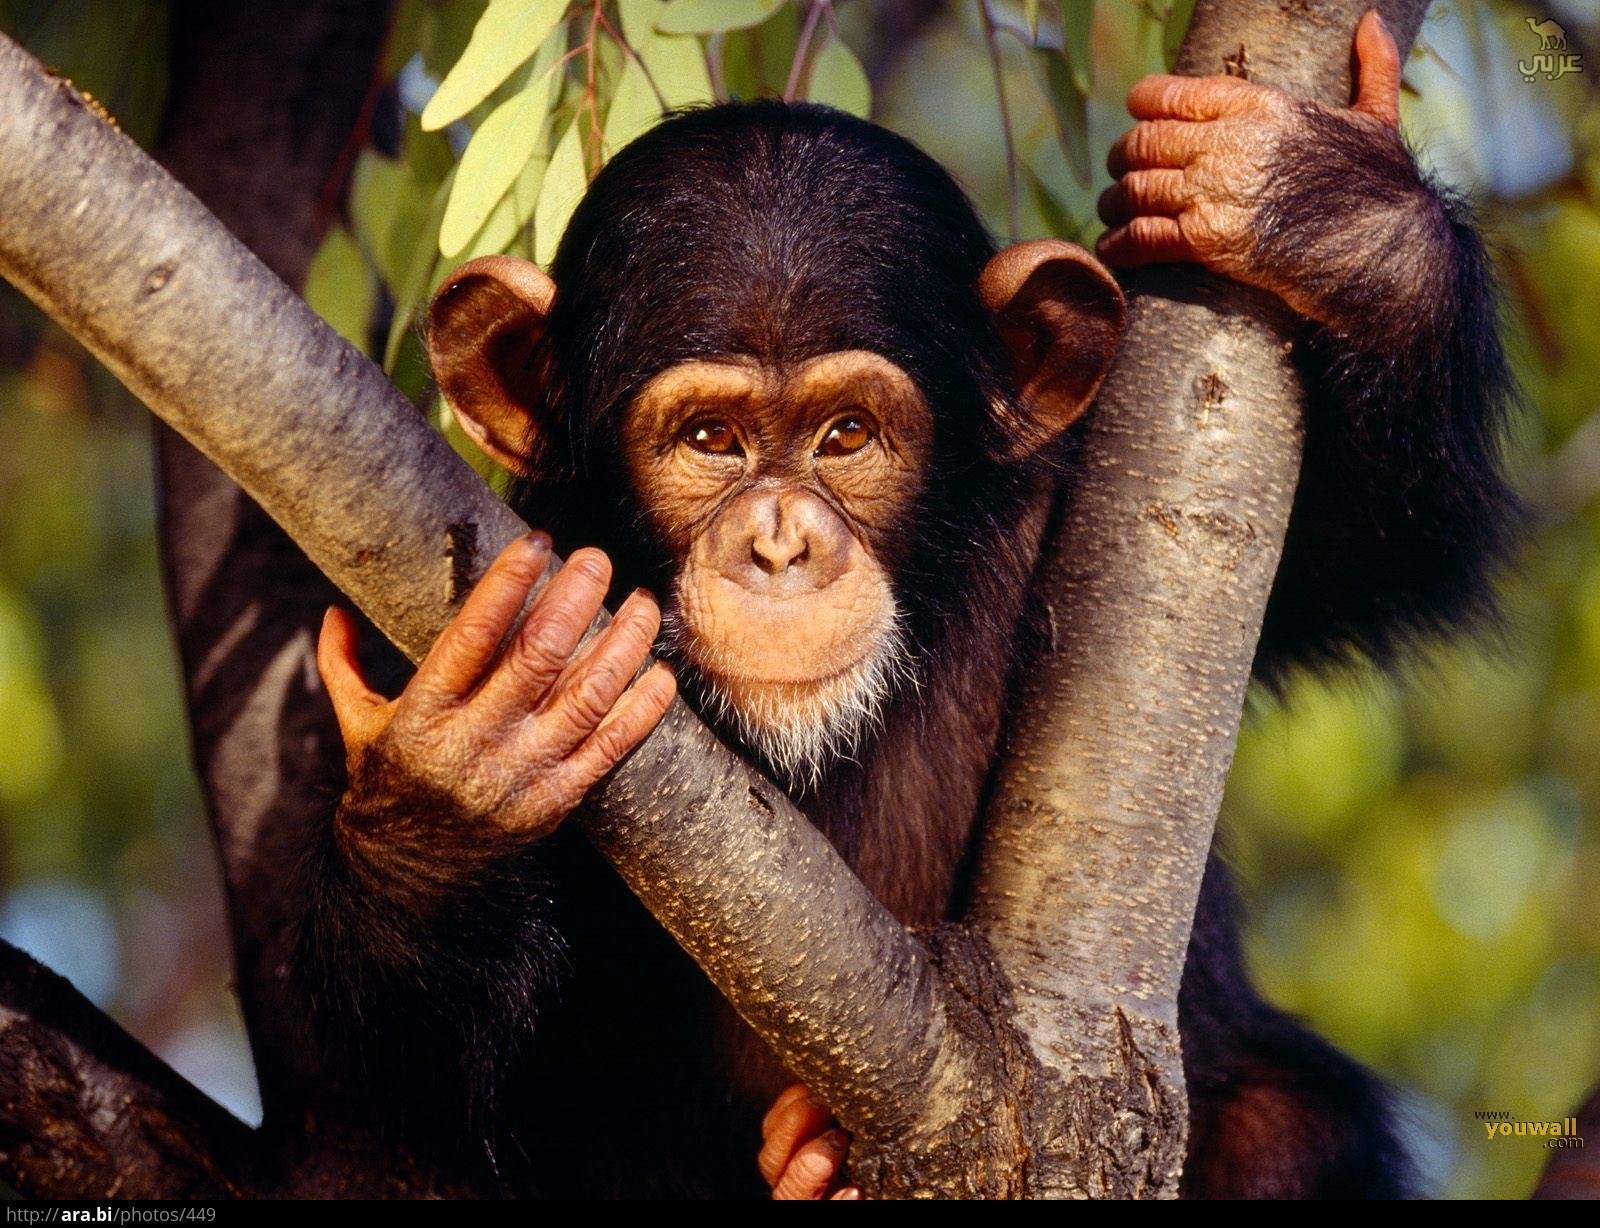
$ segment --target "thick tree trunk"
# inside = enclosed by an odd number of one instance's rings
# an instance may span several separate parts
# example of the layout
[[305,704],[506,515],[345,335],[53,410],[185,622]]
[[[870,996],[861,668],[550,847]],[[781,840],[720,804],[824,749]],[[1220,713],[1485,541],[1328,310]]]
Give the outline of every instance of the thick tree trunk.
[[[997,789],[971,927],[936,935],[931,950],[905,935],[777,789],[724,749],[682,704],[600,791],[585,828],[634,889],[747,1018],[858,1134],[862,1175],[882,1193],[1036,1196],[1175,1193],[1185,1125],[1174,1019],[1178,977],[1257,632],[1298,466],[1299,399],[1275,313],[1261,300],[1201,279],[1153,278],[1135,302],[1133,333],[1094,418],[1086,481],[1043,578],[1057,622],[1057,649],[1031,684]],[[95,350],[151,407],[232,473],[411,657],[421,655],[493,553],[522,528],[388,384],[180,191],[13,46],[0,50],[0,269]],[[1201,0],[1183,65],[1209,72],[1244,49],[1255,76],[1330,101],[1347,101],[1350,35],[1365,4],[1309,0],[1288,13],[1273,0]],[[1423,4],[1407,0],[1383,7],[1398,35],[1414,34]]]
[[[1131,282],[1129,334],[1089,421],[1074,504],[1039,576],[1054,632],[1050,655],[1024,684],[985,826],[970,928],[988,952],[1038,1074],[1028,1099],[1032,1183],[1036,1189],[1100,1197],[1175,1193],[1184,1155],[1186,1116],[1176,1004],[1193,919],[1271,582],[1277,568],[1300,465],[1304,393],[1288,359],[1291,319],[1275,299],[1187,268],[1151,271]],[[1191,76],[1240,71],[1307,100],[1346,106],[1351,99],[1351,34],[1372,0],[1199,0],[1175,70]],[[1377,3],[1403,50],[1410,48],[1426,10],[1426,0]]]

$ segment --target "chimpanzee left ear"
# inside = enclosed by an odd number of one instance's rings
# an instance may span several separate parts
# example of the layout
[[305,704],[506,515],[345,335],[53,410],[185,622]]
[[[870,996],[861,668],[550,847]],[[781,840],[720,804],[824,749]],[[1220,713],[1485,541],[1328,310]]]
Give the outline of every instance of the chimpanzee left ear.
[[1004,422],[1010,434],[1009,456],[1019,459],[1050,443],[1079,418],[1090,404],[1121,343],[1126,315],[1123,293],[1106,268],[1082,247],[1059,240],[1037,240],[1009,246],[989,261],[980,277],[979,292],[984,305],[993,313],[1020,394],[1022,419]]
[[535,426],[535,415],[543,399],[545,376],[539,365],[540,345],[555,293],[554,283],[536,264],[510,256],[489,256],[466,262],[444,281],[429,307],[427,337],[430,364],[441,390],[465,431],[484,452],[513,473],[526,474],[533,465],[543,442]]

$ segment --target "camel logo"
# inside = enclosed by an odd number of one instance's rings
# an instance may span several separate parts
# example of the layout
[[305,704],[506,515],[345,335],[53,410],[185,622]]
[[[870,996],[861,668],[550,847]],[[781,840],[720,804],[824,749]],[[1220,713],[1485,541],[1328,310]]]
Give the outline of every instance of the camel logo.
[[1567,38],[1565,29],[1552,19],[1538,21],[1528,16],[1525,20],[1530,30],[1540,41],[1539,51],[1528,59],[1519,61],[1519,70],[1525,81],[1532,81],[1536,76],[1552,81],[1571,73],[1577,73],[1583,70],[1581,54],[1567,51]]

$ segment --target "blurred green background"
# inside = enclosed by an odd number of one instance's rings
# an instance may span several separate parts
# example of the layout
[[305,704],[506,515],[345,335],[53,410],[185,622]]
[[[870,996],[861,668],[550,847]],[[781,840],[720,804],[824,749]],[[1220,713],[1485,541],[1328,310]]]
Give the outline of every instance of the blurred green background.
[[[1287,704],[1254,702],[1225,805],[1226,841],[1247,885],[1250,960],[1266,992],[1398,1084],[1431,1192],[1453,1196],[1523,1197],[1547,1156],[1532,1139],[1484,1140],[1473,1111],[1552,1119],[1575,1109],[1600,1072],[1600,417],[1600,63],[1555,80],[1520,68],[1540,45],[1528,22],[1555,18],[1580,54],[1600,41],[1600,0],[1448,2],[1435,4],[1408,73],[1407,130],[1437,174],[1478,198],[1505,272],[1510,337],[1526,398],[1513,456],[1538,526],[1518,569],[1502,580],[1509,620],[1502,640],[1441,646],[1397,680],[1363,676],[1298,686]],[[156,564],[147,415],[61,332],[6,288],[0,309],[0,933],[64,974],[187,1076],[249,1119],[260,1111],[233,998],[220,887],[193,775]],[[852,51],[813,92],[865,105],[852,62],[870,66],[872,116],[916,139],[957,173],[997,230],[1091,238],[1104,149],[1128,123],[1119,101],[1133,79],[1160,68],[1186,18],[1162,0],[1072,0],[1046,9],[1036,51],[1004,29],[1027,27],[1029,5],[992,3],[1018,167],[1013,194],[984,29],[974,3],[910,6],[838,0],[836,38]],[[407,391],[428,395],[409,309],[452,263],[434,245],[456,157],[499,94],[439,134],[415,122],[437,81],[459,58],[482,2],[405,2],[388,51],[407,117],[398,158],[363,153],[350,202],[315,263],[307,297],[340,328],[388,360]],[[111,0],[0,0],[0,27],[102,101],[131,135],[148,144],[160,115],[170,14],[166,4]],[[779,11],[757,29],[711,37],[721,88],[771,89],[792,57],[801,13]],[[463,249],[539,247],[532,197],[492,217]],[[573,125],[584,101],[560,92],[553,113]]]

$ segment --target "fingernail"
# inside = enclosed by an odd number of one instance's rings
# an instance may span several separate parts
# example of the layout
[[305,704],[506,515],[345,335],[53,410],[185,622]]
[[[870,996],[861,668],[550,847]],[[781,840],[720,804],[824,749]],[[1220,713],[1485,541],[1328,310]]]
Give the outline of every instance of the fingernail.
[[1388,25],[1380,11],[1372,10],[1380,29],[1387,33],[1389,29]]
[[823,1109],[827,1109],[828,1107],[824,1099],[816,1093],[809,1093],[805,1098],[805,1103],[810,1106]]
[[822,1135],[822,1142],[832,1152],[839,1155],[843,1155],[849,1144],[849,1135],[845,1130],[835,1128]]
[[528,533],[525,539],[532,548],[542,552],[548,552],[552,547],[552,541],[546,532],[534,530]]
[[838,1193],[837,1200],[862,1200],[862,1191],[856,1187],[847,1187]]

